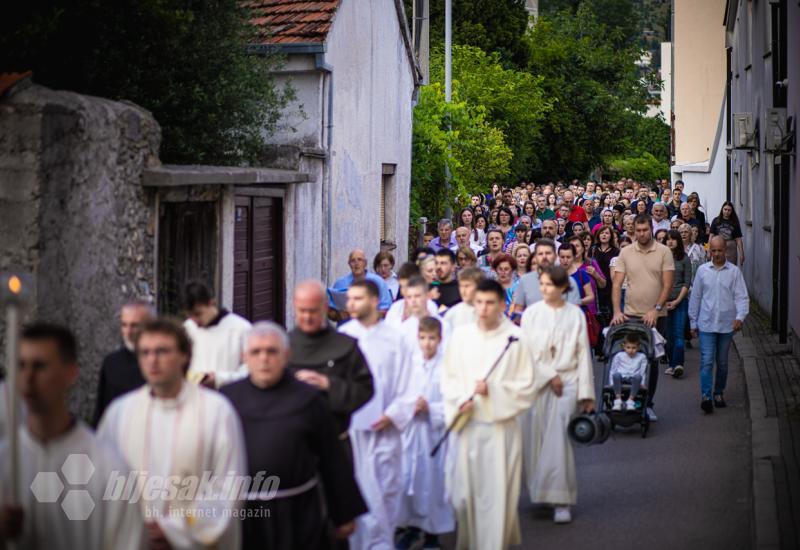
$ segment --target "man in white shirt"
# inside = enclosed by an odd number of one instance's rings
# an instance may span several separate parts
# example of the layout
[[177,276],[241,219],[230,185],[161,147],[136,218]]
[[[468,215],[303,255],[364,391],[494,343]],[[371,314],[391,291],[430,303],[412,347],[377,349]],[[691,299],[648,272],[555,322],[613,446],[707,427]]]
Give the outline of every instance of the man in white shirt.
[[465,247],[469,248],[475,253],[476,257],[482,249],[481,245],[471,239],[471,231],[466,227],[462,226],[455,230],[455,235],[457,246],[458,248]]
[[652,221],[653,235],[662,229],[669,231],[670,229],[670,222],[668,218],[668,213],[667,206],[663,203],[659,202],[652,205]]
[[[737,266],[727,261],[725,256],[726,242],[724,238],[717,235],[710,239],[710,254],[712,261],[700,266],[693,281],[689,304],[690,325],[693,337],[699,334],[701,358],[701,368],[700,375],[702,400],[701,407],[706,414],[712,413],[715,408],[724,408],[726,404],[723,396],[727,379],[728,356],[731,341],[735,332],[741,330],[745,318],[749,312],[749,298],[743,275]],[[713,372],[716,361],[716,378]],[[713,381],[713,402],[712,399],[712,379]]]
[[36,322],[23,329],[19,349],[19,368],[16,387],[8,391],[19,391],[26,405],[27,417],[19,429],[18,469],[16,483],[17,494],[12,497],[12,486],[9,468],[10,450],[7,438],[0,447],[0,463],[3,467],[0,477],[0,546],[13,540],[18,548],[59,549],[74,549],[139,548],[143,537],[143,524],[139,506],[123,499],[104,499],[111,476],[127,477],[129,469],[115,448],[101,442],[83,422],[73,417],[69,411],[67,397],[78,376],[75,338],[65,327]]
[[242,364],[242,355],[246,337],[252,327],[250,322],[236,314],[218,306],[209,289],[202,283],[192,282],[185,287],[184,304],[188,318],[184,323],[184,327],[192,342],[192,358],[187,378],[192,382],[199,383],[211,388],[217,388],[246,375],[246,370]]
[[[215,391],[187,382],[184,377],[192,354],[192,344],[181,325],[166,319],[156,319],[143,326],[136,342],[136,352],[147,385],[117,399],[109,406],[98,428],[98,437],[116,445],[137,475],[134,481],[145,518],[149,547],[179,549],[239,547],[241,532],[239,493],[231,490],[231,482],[236,487],[245,474],[245,446],[239,417],[226,397]],[[168,487],[180,488],[176,495]],[[153,486],[162,487],[163,491],[153,491]]]

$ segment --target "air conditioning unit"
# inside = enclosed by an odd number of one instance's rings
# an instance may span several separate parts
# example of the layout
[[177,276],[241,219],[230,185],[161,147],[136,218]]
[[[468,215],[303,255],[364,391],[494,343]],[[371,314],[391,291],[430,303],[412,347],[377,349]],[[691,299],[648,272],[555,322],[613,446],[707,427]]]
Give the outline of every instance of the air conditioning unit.
[[788,150],[789,140],[790,142],[791,131],[785,108],[768,108],[765,113],[765,150],[771,152],[780,153]]
[[756,149],[758,144],[755,125],[753,119],[752,113],[733,113],[732,144],[733,149]]

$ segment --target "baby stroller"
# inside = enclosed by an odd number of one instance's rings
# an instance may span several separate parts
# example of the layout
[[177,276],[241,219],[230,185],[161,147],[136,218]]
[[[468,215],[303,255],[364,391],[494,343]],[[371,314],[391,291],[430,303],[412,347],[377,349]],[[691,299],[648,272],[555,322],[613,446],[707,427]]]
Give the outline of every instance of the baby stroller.
[[[642,438],[646,438],[649,427],[649,418],[647,414],[648,391],[647,386],[650,376],[651,370],[658,367],[658,361],[652,335],[651,329],[639,322],[627,322],[620,325],[610,327],[607,332],[603,350],[606,358],[603,371],[603,387],[600,408],[600,413],[605,415],[610,419],[612,430],[618,425],[626,428],[638,423],[641,427]],[[615,397],[614,390],[610,383],[609,377],[612,360],[617,353],[624,353],[623,344],[626,334],[634,332],[640,337],[640,350],[647,358],[647,369],[638,394],[632,397],[636,404],[635,410],[612,410]],[[623,384],[622,389],[623,399],[627,399],[631,389],[629,384]]]

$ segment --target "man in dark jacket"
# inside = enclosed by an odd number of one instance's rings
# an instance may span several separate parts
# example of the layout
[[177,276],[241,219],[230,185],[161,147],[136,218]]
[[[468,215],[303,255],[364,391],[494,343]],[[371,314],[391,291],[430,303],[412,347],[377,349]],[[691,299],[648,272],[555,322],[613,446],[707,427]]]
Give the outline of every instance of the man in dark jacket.
[[293,299],[296,327],[289,333],[291,353],[289,367],[297,379],[318,388],[327,399],[329,407],[334,417],[341,440],[346,440],[350,417],[353,413],[373,396],[373,381],[366,361],[359,349],[356,340],[335,330],[327,321],[328,304],[324,285],[317,281],[305,281],[296,286]]
[[142,386],[145,382],[140,370],[137,358],[134,352],[135,341],[142,325],[155,316],[152,306],[144,301],[135,301],[124,304],[120,311],[120,323],[122,342],[122,347],[104,357],[100,371],[95,411],[91,425],[96,428],[105,410],[112,400],[121,395]]

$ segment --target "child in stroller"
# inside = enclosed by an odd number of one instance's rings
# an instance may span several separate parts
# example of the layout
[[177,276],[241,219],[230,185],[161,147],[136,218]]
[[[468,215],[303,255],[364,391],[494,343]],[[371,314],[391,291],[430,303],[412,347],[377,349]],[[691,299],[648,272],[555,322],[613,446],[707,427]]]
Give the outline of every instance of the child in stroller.
[[[600,405],[600,412],[606,415],[611,421],[612,429],[618,426],[628,428],[638,423],[641,427],[642,437],[646,437],[649,430],[650,419],[647,413],[648,393],[647,384],[652,368],[657,367],[658,344],[654,331],[638,321],[631,320],[622,324],[608,328],[604,345],[604,353],[606,360],[604,365],[602,399]],[[629,341],[631,355],[624,350]],[[614,374],[619,374],[619,381],[615,384]],[[633,347],[634,341],[638,343]]]
[[647,357],[640,350],[640,344],[641,340],[638,333],[634,332],[625,333],[623,344],[623,351],[617,352],[611,362],[609,382],[612,384],[614,392],[614,401],[612,411],[621,411],[623,407],[623,383],[631,385],[627,400],[624,404],[626,411],[634,411],[636,405],[634,400],[637,395],[642,384],[647,370]]

